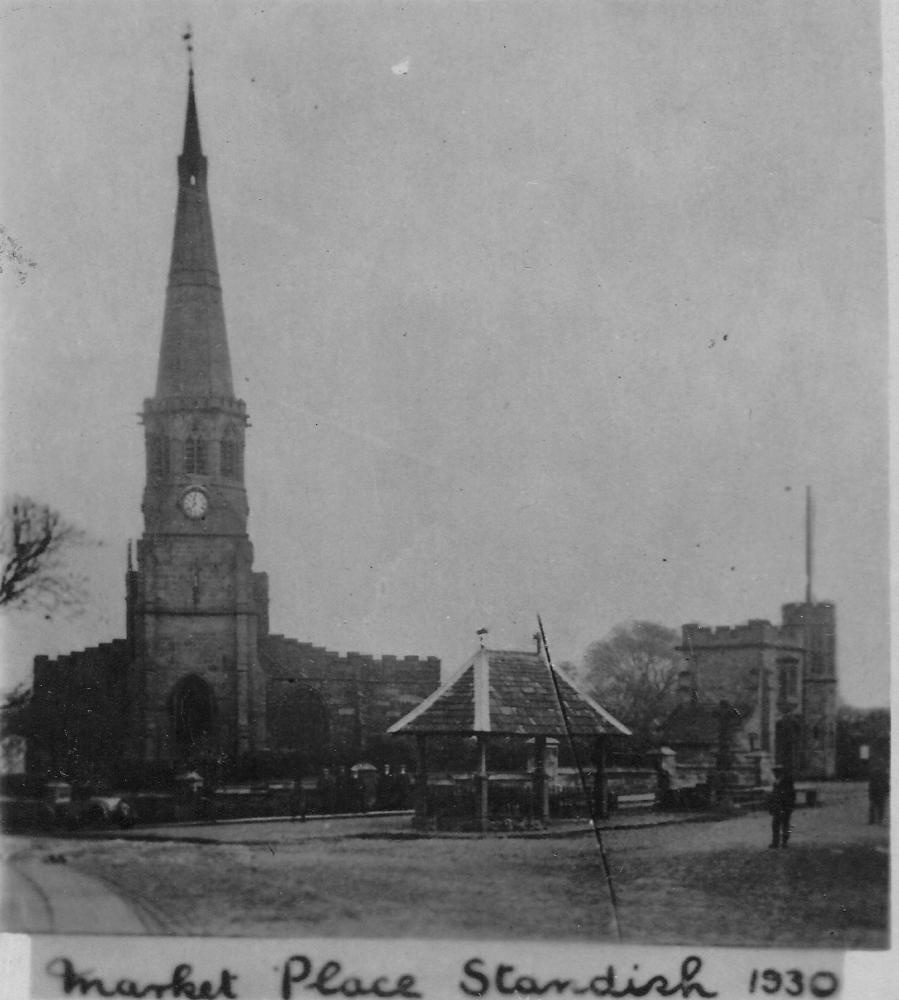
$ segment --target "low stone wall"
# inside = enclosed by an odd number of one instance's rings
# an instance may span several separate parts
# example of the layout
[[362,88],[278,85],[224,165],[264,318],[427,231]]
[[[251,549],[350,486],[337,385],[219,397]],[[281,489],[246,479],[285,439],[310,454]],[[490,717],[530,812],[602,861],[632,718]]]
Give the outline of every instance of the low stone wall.
[[0,803],[0,828],[2,832],[11,834],[34,830],[42,830],[50,828],[54,825],[54,817],[52,811],[42,799],[4,796]]

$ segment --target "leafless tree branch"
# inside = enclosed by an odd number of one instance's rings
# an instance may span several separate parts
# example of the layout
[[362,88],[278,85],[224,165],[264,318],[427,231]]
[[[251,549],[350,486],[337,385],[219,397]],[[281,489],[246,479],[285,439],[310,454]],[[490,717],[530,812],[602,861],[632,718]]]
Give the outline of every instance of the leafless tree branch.
[[14,497],[6,502],[0,526],[0,557],[2,561],[2,576],[0,580],[0,607],[39,608],[49,615],[64,610],[71,612],[81,610],[86,599],[85,581],[67,565],[66,558],[71,548],[87,541],[82,530],[65,521],[57,511],[28,497]]

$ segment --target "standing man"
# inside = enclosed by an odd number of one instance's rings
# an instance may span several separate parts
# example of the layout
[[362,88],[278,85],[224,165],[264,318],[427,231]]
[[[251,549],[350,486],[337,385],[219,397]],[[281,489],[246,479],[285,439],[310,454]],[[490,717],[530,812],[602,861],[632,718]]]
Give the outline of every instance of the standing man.
[[769,811],[772,817],[772,841],[768,847],[772,848],[787,847],[790,833],[790,818],[795,805],[795,791],[791,774],[787,773],[782,765],[775,765],[772,769],[774,773],[774,783],[769,800]]

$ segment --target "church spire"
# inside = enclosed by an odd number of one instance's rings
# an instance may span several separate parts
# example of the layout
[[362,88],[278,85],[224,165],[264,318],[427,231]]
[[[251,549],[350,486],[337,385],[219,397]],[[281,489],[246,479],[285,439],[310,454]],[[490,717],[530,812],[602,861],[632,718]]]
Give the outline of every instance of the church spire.
[[156,390],[157,400],[178,397],[198,398],[218,397],[233,399],[233,388],[224,314],[207,190],[207,158],[203,155],[194,87],[194,73],[192,65],[189,72],[187,105],[182,153],[178,158],[179,188]]
[[206,159],[202,153],[199,127],[194,88],[194,72],[191,67],[189,75],[188,100],[184,133],[183,150],[179,160],[179,181],[182,173],[182,165],[188,172],[188,178],[191,171],[196,176],[205,171]]

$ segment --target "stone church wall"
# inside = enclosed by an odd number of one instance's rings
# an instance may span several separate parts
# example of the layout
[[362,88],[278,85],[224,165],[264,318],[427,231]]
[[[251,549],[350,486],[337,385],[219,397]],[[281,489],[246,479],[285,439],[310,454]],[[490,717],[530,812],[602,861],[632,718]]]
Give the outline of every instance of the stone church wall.
[[[438,658],[384,656],[380,658],[354,652],[342,655],[318,646],[275,635],[263,640],[261,662],[267,678],[269,746],[272,751],[299,750],[320,766],[327,764],[351,765],[372,758],[392,757],[392,748],[401,742],[385,735],[387,728],[440,686],[440,662]],[[284,716],[284,701],[293,702],[297,725]]]
[[241,561],[251,558],[240,550],[249,544],[243,539],[226,536],[213,538],[201,536],[154,537],[149,544],[145,539],[138,543],[138,557],[144,579],[143,593],[145,598],[164,602],[167,607],[188,609],[194,607],[209,609],[232,606],[238,595],[236,591]]
[[[198,676],[209,685],[215,701],[216,713],[221,724],[216,737],[221,748],[230,748],[237,742],[235,729],[237,695],[233,667],[235,659],[236,635],[228,636],[230,649],[224,649],[223,622],[219,616],[162,616],[155,621],[154,661],[146,666],[153,676],[153,694],[151,703],[146,706],[148,714],[155,718],[159,757],[165,760],[179,755],[170,730],[168,701],[177,684],[189,675]],[[234,619],[225,619],[233,633]]]
[[35,657],[32,696],[32,723],[27,745],[26,764],[28,773],[43,778],[78,778],[83,781],[100,782],[113,775],[115,763],[119,758],[124,737],[127,669],[129,660],[127,644],[123,639],[52,659],[45,656]]
[[[346,655],[279,636],[267,636],[260,645],[260,675],[265,686],[267,750],[276,754],[301,752],[310,773],[327,766],[347,766],[367,760],[379,766],[385,761],[411,762],[412,750],[402,739],[386,736],[386,729],[440,685],[439,658],[373,656],[353,652]],[[78,781],[115,781],[128,740],[127,710],[134,691],[128,687],[132,671],[129,641],[120,640],[58,658],[36,657],[34,671],[34,729],[28,742],[27,769],[30,774],[47,778],[65,777]],[[221,631],[213,618],[186,619],[174,616],[156,621],[157,678],[155,702],[148,709],[155,715],[160,736],[159,761],[174,761],[177,748],[168,745],[169,711],[167,696],[184,674],[184,654],[203,668],[192,671],[211,685],[221,720],[233,719],[236,695],[233,671],[221,657]],[[222,730],[219,738],[229,746],[235,734]]]

